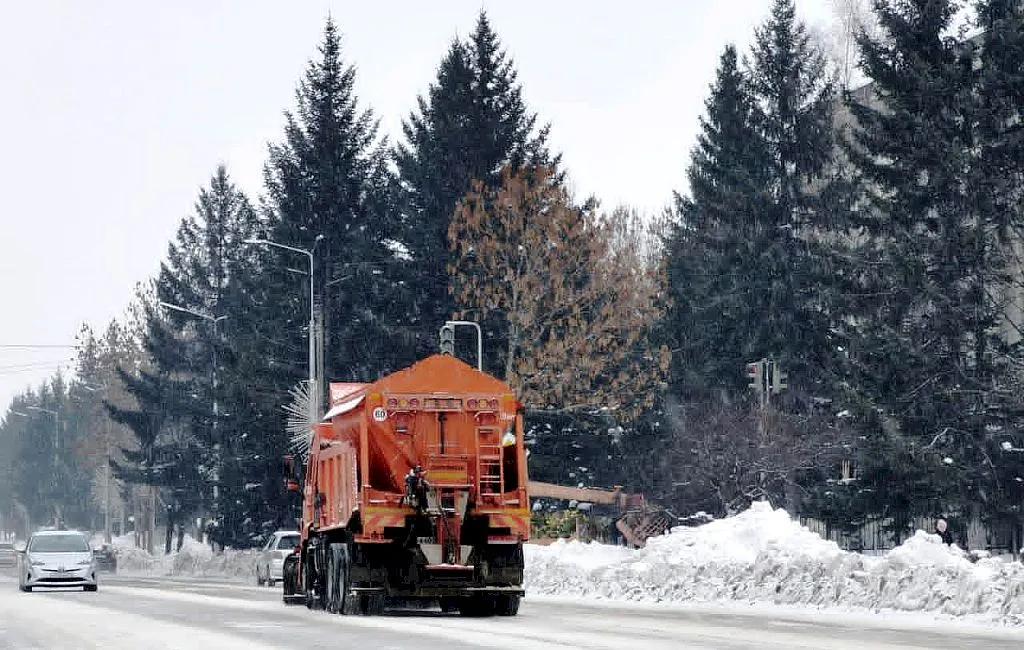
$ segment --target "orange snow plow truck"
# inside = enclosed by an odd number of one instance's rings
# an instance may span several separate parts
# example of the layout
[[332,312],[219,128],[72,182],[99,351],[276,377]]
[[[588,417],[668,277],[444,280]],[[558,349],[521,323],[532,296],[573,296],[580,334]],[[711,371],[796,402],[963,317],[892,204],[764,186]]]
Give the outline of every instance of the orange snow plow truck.
[[284,602],[303,602],[310,608],[345,614],[380,614],[388,599],[438,601],[443,611],[472,616],[516,616],[523,593],[524,544],[530,533],[530,517],[521,405],[507,384],[447,354],[436,354],[369,384],[331,384],[330,411],[314,428],[305,466],[300,545],[284,562]]

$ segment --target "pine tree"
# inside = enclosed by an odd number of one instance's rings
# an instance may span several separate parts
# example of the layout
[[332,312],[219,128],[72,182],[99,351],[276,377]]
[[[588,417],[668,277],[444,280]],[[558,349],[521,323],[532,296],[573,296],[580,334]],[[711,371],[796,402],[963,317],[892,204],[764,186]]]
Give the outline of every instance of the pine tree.
[[[457,298],[450,293],[449,267],[455,262],[446,237],[458,201],[472,189],[472,181],[480,181],[491,187],[498,187],[502,168],[509,164],[514,170],[526,164],[556,169],[552,181],[561,182],[563,175],[557,169],[561,158],[550,154],[547,147],[549,127],[536,128],[537,116],[527,109],[512,58],[506,56],[485,12],[480,12],[474,33],[467,41],[455,40],[439,66],[437,78],[403,126],[405,141],[397,146],[395,155],[400,177],[400,198],[404,221],[403,241],[410,257],[408,267],[413,319],[411,330],[416,339],[417,357],[436,351],[436,329],[459,308]],[[489,338],[497,335],[493,328],[487,328]]]
[[[334,22],[328,19],[318,59],[311,61],[298,88],[296,113],[286,113],[284,141],[271,146],[265,176],[272,220],[269,237],[277,243],[315,252],[315,292],[323,313],[325,374],[327,380],[370,380],[395,367],[402,357],[402,346],[394,344],[394,320],[404,313],[394,281],[396,233],[387,195],[391,180],[387,167],[387,142],[378,142],[378,124],[371,110],[360,109],[355,92],[356,69],[342,61],[340,36]],[[277,354],[294,368],[293,384],[301,380],[306,370],[306,348],[300,344],[299,329],[308,322],[309,303],[300,281],[285,270],[304,262],[293,253],[275,249],[274,260],[264,271],[266,281],[274,288],[275,306],[291,332],[286,349]]]

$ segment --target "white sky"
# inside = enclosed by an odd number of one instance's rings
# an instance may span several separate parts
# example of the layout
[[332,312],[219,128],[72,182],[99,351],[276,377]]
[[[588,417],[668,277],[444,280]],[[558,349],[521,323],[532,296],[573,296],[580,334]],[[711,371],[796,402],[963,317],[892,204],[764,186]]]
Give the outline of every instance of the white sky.
[[[282,111],[294,107],[294,89],[320,40],[328,11],[342,29],[344,57],[358,66],[357,95],[382,119],[382,130],[394,139],[400,135],[400,123],[430,82],[453,36],[470,33],[482,6],[519,71],[527,104],[552,126],[551,146],[562,153],[578,194],[595,193],[607,208],[623,202],[653,214],[669,202],[673,189],[684,189],[686,163],[721,49],[730,40],[746,50],[754,27],[765,19],[772,0],[519,0],[515,2],[492,0],[348,0],[181,0],[161,3],[103,0],[84,2],[35,0],[4,4],[0,18],[0,346],[70,344],[83,322],[100,332],[126,308],[136,284],[153,276],[179,223],[220,161],[254,199],[259,192],[267,142],[281,138]],[[74,351],[57,349],[21,351],[0,347],[0,412],[15,394],[46,379]],[[798,10],[811,26],[830,22],[829,0],[798,0]]]

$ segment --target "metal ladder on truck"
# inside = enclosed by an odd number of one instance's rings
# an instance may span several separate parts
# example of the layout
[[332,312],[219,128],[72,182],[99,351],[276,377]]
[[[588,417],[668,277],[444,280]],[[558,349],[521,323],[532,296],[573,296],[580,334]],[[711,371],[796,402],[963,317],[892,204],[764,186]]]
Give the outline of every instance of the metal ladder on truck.
[[499,429],[492,425],[476,426],[477,456],[477,475],[479,487],[479,495],[485,500],[497,501],[497,505],[503,505],[502,500],[504,481],[504,469],[502,459],[502,449],[499,438]]

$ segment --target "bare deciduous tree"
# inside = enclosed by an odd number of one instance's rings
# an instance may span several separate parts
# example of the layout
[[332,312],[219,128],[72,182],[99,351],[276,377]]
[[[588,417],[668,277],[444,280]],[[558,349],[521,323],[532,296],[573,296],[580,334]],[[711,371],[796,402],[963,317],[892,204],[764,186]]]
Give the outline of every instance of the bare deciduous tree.
[[838,73],[840,86],[849,89],[868,81],[863,75],[858,73],[858,59],[857,36],[862,32],[876,40],[881,34],[880,27],[871,9],[871,0],[829,0],[832,16],[832,23],[823,29],[815,30],[819,45],[826,54]]
[[669,404],[667,409],[668,423],[667,448],[660,450],[659,456],[665,501],[684,511],[702,510],[721,516],[743,510],[753,501],[766,498],[777,507],[798,508],[808,473],[824,472],[838,474],[841,463],[851,457],[851,434],[835,425],[827,415],[792,415],[769,409],[764,413],[743,403],[715,402],[695,404]]

